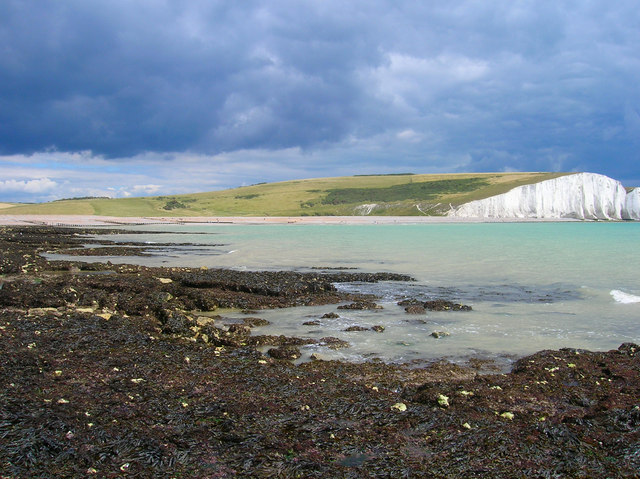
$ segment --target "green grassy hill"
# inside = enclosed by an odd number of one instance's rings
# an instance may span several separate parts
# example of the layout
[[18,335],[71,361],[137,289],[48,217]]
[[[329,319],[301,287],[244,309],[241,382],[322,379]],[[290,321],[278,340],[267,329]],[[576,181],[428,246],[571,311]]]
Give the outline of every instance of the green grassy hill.
[[347,215],[442,215],[453,206],[503,193],[515,187],[562,176],[569,173],[483,173],[479,174],[423,174],[377,175],[310,179],[260,184],[221,191],[167,196],[110,199],[98,198],[61,200],[47,203],[11,206],[2,209],[2,214],[64,214],[149,217],[160,216],[277,216]]

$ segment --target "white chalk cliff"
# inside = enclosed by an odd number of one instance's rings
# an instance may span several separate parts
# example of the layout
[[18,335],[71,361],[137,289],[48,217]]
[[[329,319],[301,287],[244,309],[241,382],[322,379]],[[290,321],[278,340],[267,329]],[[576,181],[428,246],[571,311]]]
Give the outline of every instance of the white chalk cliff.
[[640,220],[640,188],[636,187],[628,193],[626,197],[625,206],[623,209],[622,215],[624,219],[631,219]]
[[503,194],[463,204],[450,212],[448,216],[478,218],[545,218],[554,219],[567,218],[601,220],[640,219],[640,188],[636,188],[628,194],[620,182],[603,175],[588,173],[578,173],[536,183],[517,187]]

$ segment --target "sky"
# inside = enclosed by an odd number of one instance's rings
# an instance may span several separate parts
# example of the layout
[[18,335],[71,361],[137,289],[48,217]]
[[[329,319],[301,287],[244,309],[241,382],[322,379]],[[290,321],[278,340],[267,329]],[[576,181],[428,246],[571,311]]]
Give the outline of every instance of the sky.
[[628,186],[640,186],[640,9],[636,0],[421,0],[264,0],[223,1],[201,0],[1,0],[0,5],[0,201],[35,202],[86,196],[128,197],[210,191],[264,182],[360,174],[531,171],[586,171],[608,175]]

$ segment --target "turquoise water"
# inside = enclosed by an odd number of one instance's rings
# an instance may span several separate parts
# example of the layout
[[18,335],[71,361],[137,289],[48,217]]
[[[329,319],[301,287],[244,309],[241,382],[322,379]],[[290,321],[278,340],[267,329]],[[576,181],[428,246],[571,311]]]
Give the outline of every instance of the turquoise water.
[[[640,223],[566,223],[545,223],[374,225],[171,225],[137,227],[149,235],[118,235],[122,241],[197,243],[211,246],[170,248],[154,257],[145,259],[122,258],[123,262],[137,262],[160,266],[226,267],[251,270],[306,269],[314,267],[349,268],[372,272],[383,271],[406,273],[417,279],[416,283],[386,283],[375,285],[346,285],[341,288],[379,294],[384,309],[372,312],[339,312],[341,319],[321,320],[322,313],[336,311],[333,305],[315,308],[295,308],[260,313],[273,325],[261,329],[260,333],[311,336],[337,336],[352,342],[352,348],[336,352],[310,347],[306,354],[316,351],[342,359],[359,360],[376,357],[386,361],[417,361],[445,356],[455,359],[476,356],[500,358],[518,357],[541,349],[567,347],[603,350],[614,348],[627,341],[640,342]],[[395,303],[404,297],[429,299],[441,297],[470,304],[474,311],[409,315]],[[384,333],[342,331],[353,324],[365,326],[380,324],[386,328]],[[446,331],[451,335],[437,340],[429,334],[434,331]],[[321,321],[319,326],[302,326],[310,317]],[[155,231],[170,231],[174,233],[158,235]]]

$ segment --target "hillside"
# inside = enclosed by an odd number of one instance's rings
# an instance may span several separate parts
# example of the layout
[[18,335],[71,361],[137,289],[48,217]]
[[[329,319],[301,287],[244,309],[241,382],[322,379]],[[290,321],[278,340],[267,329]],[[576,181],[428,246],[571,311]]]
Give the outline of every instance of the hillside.
[[2,214],[76,215],[92,215],[130,217],[185,216],[318,216],[351,215],[443,215],[450,207],[504,193],[515,187],[562,176],[568,173],[481,173],[477,174],[423,174],[377,175],[308,179],[263,184],[212,192],[165,196],[111,199],[97,198],[61,200],[47,203],[11,206],[2,209]]

